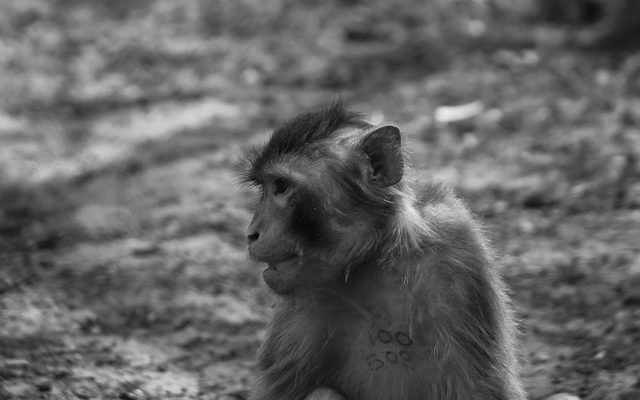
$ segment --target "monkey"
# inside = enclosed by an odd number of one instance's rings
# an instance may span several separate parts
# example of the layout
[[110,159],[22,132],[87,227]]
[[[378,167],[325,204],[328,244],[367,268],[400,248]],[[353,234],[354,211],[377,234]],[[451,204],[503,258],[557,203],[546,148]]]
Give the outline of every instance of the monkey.
[[241,180],[259,191],[255,212],[247,231],[248,252],[253,261],[267,263],[262,278],[275,295],[274,313],[257,356],[255,381],[249,395],[250,400],[443,400],[471,399],[518,400],[526,398],[519,377],[515,338],[517,327],[508,294],[484,229],[450,187],[436,180],[423,182],[411,176],[399,128],[392,124],[373,125],[338,102],[328,107],[293,118],[274,131],[264,145],[246,150]]

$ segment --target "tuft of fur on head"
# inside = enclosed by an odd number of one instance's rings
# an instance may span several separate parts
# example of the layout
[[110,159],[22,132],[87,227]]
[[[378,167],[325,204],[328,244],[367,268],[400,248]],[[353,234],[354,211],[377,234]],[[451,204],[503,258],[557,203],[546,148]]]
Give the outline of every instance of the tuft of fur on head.
[[349,127],[362,128],[369,126],[358,113],[348,111],[341,102],[334,102],[331,106],[316,112],[311,112],[300,115],[288,121],[282,126],[274,131],[267,143],[263,147],[251,149],[245,152],[245,166],[242,178],[247,184],[257,184],[261,182],[262,175],[269,166],[282,161],[287,157],[298,156],[310,156],[314,150],[317,150],[317,145],[329,139],[341,129]]

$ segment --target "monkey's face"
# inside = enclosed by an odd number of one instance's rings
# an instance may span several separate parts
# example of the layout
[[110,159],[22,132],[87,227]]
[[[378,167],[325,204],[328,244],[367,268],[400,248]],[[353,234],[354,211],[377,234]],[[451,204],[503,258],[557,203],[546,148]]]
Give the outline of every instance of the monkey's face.
[[263,181],[260,189],[261,198],[247,233],[248,247],[250,256],[257,261],[267,263],[268,267],[263,274],[264,280],[276,293],[283,294],[290,293],[293,289],[302,264],[304,254],[300,243],[291,232],[291,209],[290,205],[293,199],[295,189],[292,183],[282,178],[273,178]]
[[316,173],[312,179],[309,175],[302,176],[299,166],[295,178],[291,175],[287,177],[266,175],[260,186],[260,199],[252,221],[247,231],[247,237],[249,253],[253,260],[266,263],[268,267],[263,271],[263,278],[270,288],[279,294],[288,294],[298,287],[320,286],[340,280],[343,269],[342,263],[331,259],[342,235],[333,228],[332,218],[321,203],[320,198],[324,196],[319,188],[311,188],[313,180],[328,182],[329,177]]
[[388,188],[400,180],[403,166],[400,151],[400,135],[397,128],[389,125],[352,131],[346,139],[338,132],[327,132],[321,140],[309,135],[304,141],[298,137],[307,128],[307,132],[324,127],[322,123],[314,123],[311,127],[296,129],[286,126],[276,131],[266,145],[249,156],[249,167],[245,173],[244,180],[260,189],[260,199],[247,232],[248,250],[252,259],[269,265],[263,272],[264,281],[278,294],[290,294],[300,289],[333,288],[345,281],[345,275],[379,236],[376,230],[393,216],[393,194]]

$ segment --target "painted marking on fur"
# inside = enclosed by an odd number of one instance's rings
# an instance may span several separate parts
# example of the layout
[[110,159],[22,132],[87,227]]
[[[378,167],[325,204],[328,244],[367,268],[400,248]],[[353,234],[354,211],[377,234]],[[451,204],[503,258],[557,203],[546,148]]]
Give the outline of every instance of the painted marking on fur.
[[413,370],[415,369],[411,363],[412,359],[410,351],[404,350],[400,350],[400,348],[410,348],[413,343],[407,331],[399,331],[393,332],[383,329],[379,329],[370,333],[368,337],[373,351],[367,354],[364,359],[369,368],[369,372],[375,372],[387,366],[396,365],[405,368]]

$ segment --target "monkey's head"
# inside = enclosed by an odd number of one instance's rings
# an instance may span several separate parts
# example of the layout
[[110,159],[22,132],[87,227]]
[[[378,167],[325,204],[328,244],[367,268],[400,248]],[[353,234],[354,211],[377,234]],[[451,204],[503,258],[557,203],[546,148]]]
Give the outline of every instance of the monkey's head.
[[247,156],[248,164],[244,173],[244,180],[259,190],[260,196],[253,219],[247,231],[248,250],[252,259],[269,264],[263,275],[265,282],[278,294],[290,294],[301,288],[335,287],[336,283],[345,282],[350,270],[367,261],[363,259],[365,254],[371,257],[392,221],[397,203],[397,186],[403,175],[403,162],[400,133],[397,127],[390,125],[374,126],[361,120],[358,115],[347,111],[338,104],[323,111],[301,115],[289,121],[275,131],[265,145],[250,152]]

